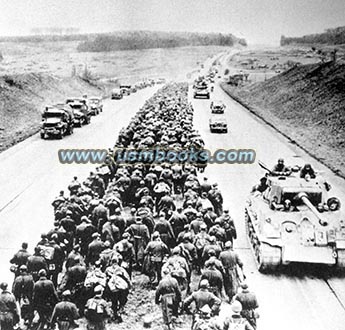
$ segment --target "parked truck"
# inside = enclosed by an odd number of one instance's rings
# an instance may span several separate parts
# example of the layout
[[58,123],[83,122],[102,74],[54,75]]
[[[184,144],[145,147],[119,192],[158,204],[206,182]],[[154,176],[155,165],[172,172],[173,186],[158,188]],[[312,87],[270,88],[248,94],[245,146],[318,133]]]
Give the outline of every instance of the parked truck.
[[42,114],[42,123],[40,132],[40,136],[43,140],[48,136],[53,136],[59,139],[63,139],[63,136],[73,134],[74,122],[74,118],[72,110],[68,105],[60,106],[57,105],[53,106],[47,106]]

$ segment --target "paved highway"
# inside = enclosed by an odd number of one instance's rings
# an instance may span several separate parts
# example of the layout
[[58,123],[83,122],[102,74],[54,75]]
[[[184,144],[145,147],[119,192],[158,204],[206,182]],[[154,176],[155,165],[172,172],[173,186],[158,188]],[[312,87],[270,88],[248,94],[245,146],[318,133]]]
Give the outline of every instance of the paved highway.
[[[256,163],[251,165],[240,165],[216,164],[208,166],[205,173],[211,182],[217,182],[223,194],[224,204],[228,206],[237,226],[239,236],[235,244],[245,264],[245,271],[250,287],[258,295],[261,317],[258,321],[259,329],[287,329],[307,329],[320,330],[326,328],[336,330],[343,330],[345,322],[345,290],[344,279],[340,275],[328,277],[328,268],[303,267],[297,266],[287,267],[277,274],[264,275],[257,272],[254,258],[245,234],[244,219],[244,210],[246,198],[253,185],[257,183],[264,173]],[[309,163],[319,170],[323,171],[326,178],[334,186],[333,193],[345,201],[344,182],[301,150],[276,133],[273,129],[266,126],[237,103],[231,99],[217,86],[214,93],[213,98],[223,100],[227,107],[225,116],[228,122],[229,134],[211,134],[208,127],[208,120],[210,116],[210,100],[192,100],[195,110],[195,125],[205,140],[206,147],[212,151],[220,148],[229,149],[252,149],[256,150],[257,159],[272,167],[280,156],[285,158],[286,163],[291,165]]]
[[141,90],[134,94],[121,100],[112,100],[108,99],[104,101],[104,110],[99,116],[91,118],[91,124],[82,128],[75,128],[73,135],[67,136],[62,140],[41,140],[39,133],[0,154],[0,276],[0,281],[6,280],[12,283],[13,275],[9,270],[9,260],[18,249],[23,241],[27,241],[29,245],[29,250],[32,251],[41,234],[51,229],[53,224],[53,211],[51,203],[61,189],[67,189],[68,184],[72,181],[73,176],[77,175],[80,181],[84,181],[89,172],[95,169],[95,165],[89,164],[80,165],[76,164],[60,164],[58,160],[58,149],[77,148],[86,149],[91,148],[104,149],[113,146],[121,128],[127,126],[131,117],[135,114],[144,103],[159,87],[154,87]]
[[[116,139],[120,129],[128,124],[129,120],[144,102],[158,87],[143,90],[120,101],[105,100],[104,112],[100,116],[93,118],[90,126],[75,130],[75,134],[60,140],[42,140],[36,135],[0,154],[0,263],[1,267],[0,280],[12,281],[12,275],[9,271],[9,259],[19,247],[22,241],[29,241],[30,252],[41,234],[51,228],[53,220],[53,211],[50,204],[59,191],[67,186],[75,174],[83,181],[94,165],[63,165],[58,163],[57,152],[59,148],[110,148]],[[329,276],[326,270],[305,269],[301,271],[301,267],[286,268],[277,274],[263,275],[256,270],[255,262],[244,232],[244,205],[248,192],[263,174],[258,165],[209,165],[205,173],[211,182],[218,182],[223,194],[225,202],[236,222],[239,234],[235,245],[245,263],[245,270],[250,287],[258,294],[261,317],[259,321],[259,329],[284,329],[343,330],[345,322],[345,287],[343,278],[339,275]],[[271,167],[280,156],[289,164],[309,162],[316,168],[325,172],[326,179],[334,186],[334,193],[345,201],[345,187],[344,182],[323,166],[280,136],[271,128],[267,127],[232,100],[217,86],[214,93],[214,98],[223,100],[227,106],[226,115],[229,126],[229,134],[210,134],[207,122],[210,116],[210,100],[192,100],[195,110],[195,125],[205,140],[207,149],[214,150],[218,148],[256,149],[257,157]]]

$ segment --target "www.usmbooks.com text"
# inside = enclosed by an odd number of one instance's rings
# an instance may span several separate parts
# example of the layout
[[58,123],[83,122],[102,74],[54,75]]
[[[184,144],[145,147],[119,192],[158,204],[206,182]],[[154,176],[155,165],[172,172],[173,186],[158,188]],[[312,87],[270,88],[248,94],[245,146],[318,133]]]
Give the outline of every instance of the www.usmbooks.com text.
[[221,164],[225,163],[232,164],[251,164],[255,163],[256,153],[254,149],[218,149],[213,152],[206,149],[199,150],[197,149],[180,150],[155,148],[142,150],[132,149],[118,149],[111,151],[104,149],[60,149],[58,152],[58,157],[61,164],[85,164],[89,163],[96,164],[108,164],[112,163],[121,164],[146,163],[198,163]]

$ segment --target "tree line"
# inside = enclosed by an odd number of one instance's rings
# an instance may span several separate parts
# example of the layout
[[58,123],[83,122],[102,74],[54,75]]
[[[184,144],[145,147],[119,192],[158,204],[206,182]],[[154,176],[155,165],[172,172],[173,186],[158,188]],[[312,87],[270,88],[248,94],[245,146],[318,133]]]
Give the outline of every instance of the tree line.
[[326,29],[323,33],[317,34],[306,35],[301,37],[286,37],[283,35],[281,36],[280,45],[282,46],[292,44],[328,44],[332,45],[345,44],[345,26],[339,27],[330,29]]
[[82,42],[78,45],[77,50],[81,52],[104,52],[122,50],[149,49],[152,48],[167,48],[187,46],[205,46],[209,45],[228,46],[232,46],[235,44],[247,45],[245,40],[238,38],[231,34],[211,33],[170,32],[133,31],[127,31],[108,34],[101,34]]

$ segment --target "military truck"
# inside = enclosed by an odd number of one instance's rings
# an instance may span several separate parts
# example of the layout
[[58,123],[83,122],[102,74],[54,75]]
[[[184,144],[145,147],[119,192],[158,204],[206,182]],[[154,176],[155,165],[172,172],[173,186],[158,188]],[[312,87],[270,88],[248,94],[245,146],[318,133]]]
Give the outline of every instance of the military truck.
[[131,90],[132,86],[130,85],[120,85],[120,90],[123,96],[125,95],[129,95],[131,94]]
[[47,106],[42,114],[42,121],[40,133],[40,138],[44,139],[48,136],[54,136],[60,139],[64,138],[62,136],[73,134],[74,122],[74,117],[71,108],[66,105],[63,106],[59,105],[54,106]]
[[256,191],[252,192],[247,201],[245,211],[246,230],[253,250],[259,271],[272,270],[283,264],[296,263],[308,263],[334,265],[340,268],[345,268],[345,217],[340,208],[340,201],[335,197],[328,197],[327,185],[322,176],[318,175],[314,178],[301,178],[298,172],[292,172],[291,176],[267,176],[267,188],[262,192]]
[[120,89],[121,88],[114,88],[111,93],[111,99],[122,99],[123,97],[123,95]]
[[83,125],[88,125],[91,121],[91,117],[92,113],[89,108],[87,104],[87,100],[84,98],[70,98],[66,100],[66,104],[67,104],[72,108],[74,116],[74,125],[80,127]]
[[92,115],[96,115],[100,114],[103,110],[102,98],[93,96],[89,98],[89,106],[91,114]]

